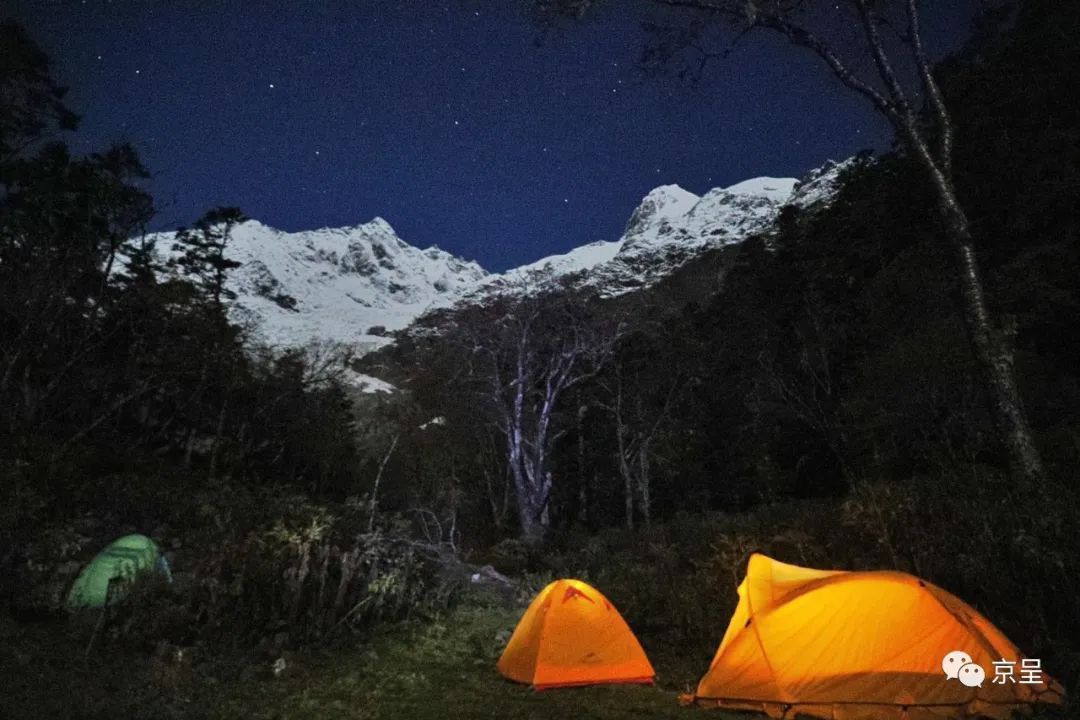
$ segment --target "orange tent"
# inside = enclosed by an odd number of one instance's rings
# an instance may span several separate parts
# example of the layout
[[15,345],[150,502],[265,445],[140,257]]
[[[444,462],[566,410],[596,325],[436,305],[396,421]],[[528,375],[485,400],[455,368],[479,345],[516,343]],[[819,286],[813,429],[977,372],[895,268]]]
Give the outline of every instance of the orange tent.
[[614,683],[652,683],[655,673],[641,646],[621,615],[599,591],[580,580],[562,579],[549,584],[534,599],[519,622],[497,664],[500,673],[511,680],[531,684],[538,690],[557,687]]
[[[703,705],[762,711],[776,718],[794,718],[798,713],[837,720],[914,720],[984,716],[1003,719],[1027,704],[1039,702],[1061,704],[1064,690],[1045,673],[1024,673],[1034,667],[999,630],[967,604],[938,587],[905,573],[824,571],[792,566],[755,553],[750,559],[747,574],[738,589],[739,602],[708,672],[700,681],[695,695],[683,699]],[[979,672],[986,674],[980,686],[976,686]]]

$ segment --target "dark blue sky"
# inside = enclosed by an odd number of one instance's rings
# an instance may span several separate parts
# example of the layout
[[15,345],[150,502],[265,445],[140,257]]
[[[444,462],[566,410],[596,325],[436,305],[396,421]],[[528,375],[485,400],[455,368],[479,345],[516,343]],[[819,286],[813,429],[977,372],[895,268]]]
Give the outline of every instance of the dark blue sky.
[[[643,77],[636,66],[645,37],[639,25],[649,8],[635,0],[608,2],[609,10],[564,32],[546,35],[541,45],[520,1],[449,0],[276,2],[268,0],[10,0],[6,3],[53,59],[59,79],[71,86],[70,105],[84,116],[71,144],[87,153],[115,141],[132,141],[153,173],[150,187],[160,207],[157,230],[187,224],[214,205],[236,205],[265,223],[287,230],[357,224],[382,215],[410,243],[423,247],[433,243],[497,271],[599,239],[615,239],[641,196],[659,184],[676,183],[696,193],[758,175],[799,176],[825,160],[888,145],[887,125],[807,54],[766,35],[745,39],[730,57],[713,65],[697,85]],[[926,35],[936,53],[955,47],[965,33],[971,0],[956,0],[926,17]]]

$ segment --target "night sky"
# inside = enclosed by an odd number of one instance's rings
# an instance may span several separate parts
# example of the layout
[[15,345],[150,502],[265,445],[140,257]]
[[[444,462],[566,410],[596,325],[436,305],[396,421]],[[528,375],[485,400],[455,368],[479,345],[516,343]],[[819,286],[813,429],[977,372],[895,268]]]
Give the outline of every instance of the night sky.
[[[645,78],[638,66],[648,5],[630,0],[609,2],[609,10],[564,31],[542,35],[519,2],[466,0],[276,2],[248,0],[7,0],[3,5],[53,58],[56,76],[72,87],[68,102],[84,119],[70,141],[77,152],[99,151],[112,142],[131,141],[153,174],[149,187],[160,206],[154,230],[189,224],[212,205],[237,205],[254,218],[285,231],[358,224],[382,215],[410,243],[422,247],[434,244],[497,271],[599,239],[616,239],[640,198],[656,185],[675,183],[698,193],[757,175],[799,176],[830,158],[841,159],[861,149],[888,147],[887,125],[807,54],[765,34],[744,40],[728,59],[713,64],[697,84]],[[956,47],[965,34],[971,1],[936,4],[925,20],[925,36],[936,56]]]

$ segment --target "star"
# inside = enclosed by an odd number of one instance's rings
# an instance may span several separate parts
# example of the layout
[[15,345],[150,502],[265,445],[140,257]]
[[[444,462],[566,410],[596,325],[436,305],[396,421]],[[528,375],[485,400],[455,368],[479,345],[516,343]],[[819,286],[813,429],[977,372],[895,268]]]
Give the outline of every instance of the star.
[[274,89],[275,85],[272,83],[270,83],[269,86],[270,89]]
[[135,74],[141,74],[141,70],[137,69],[135,70]]

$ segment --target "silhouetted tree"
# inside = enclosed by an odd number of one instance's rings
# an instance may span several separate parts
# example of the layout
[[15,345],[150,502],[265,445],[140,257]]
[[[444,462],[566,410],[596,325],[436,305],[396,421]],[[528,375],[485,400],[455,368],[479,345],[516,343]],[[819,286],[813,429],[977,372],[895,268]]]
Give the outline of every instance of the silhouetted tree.
[[0,22],[0,164],[6,165],[42,138],[51,126],[71,131],[77,126],[78,118],[62,101],[67,91],[51,77],[49,59],[41,49],[30,40],[21,26],[11,21]]
[[224,300],[235,299],[235,294],[226,287],[228,272],[241,264],[227,257],[226,252],[233,228],[247,219],[239,208],[232,207],[220,207],[209,211],[196,222],[193,229],[183,228],[177,231],[173,251],[179,253],[172,262],[201,289],[213,304],[220,309]]
[[[647,59],[663,63],[688,51],[706,59],[723,56],[702,48],[700,41],[711,20],[728,21],[737,32],[761,29],[774,32],[817,56],[845,86],[865,98],[893,126],[899,144],[922,170],[938,210],[943,235],[951,248],[968,339],[981,372],[992,417],[1014,471],[1030,488],[1041,492],[1044,472],[1041,456],[1034,442],[1015,377],[1009,330],[995,323],[989,310],[970,220],[957,192],[953,170],[954,123],[923,43],[919,1],[846,0],[842,3],[795,0],[651,0],[654,5],[691,11],[695,16],[688,27],[660,33],[658,41],[646,50]],[[835,18],[840,10],[839,20],[855,28],[861,40],[860,49],[873,60],[874,77],[863,77],[856,62],[846,59],[839,44],[813,29],[814,21],[827,14]],[[579,16],[596,0],[561,0],[537,5],[547,17]],[[887,39],[898,25],[902,26],[897,43]],[[902,62],[907,64],[915,80],[909,84]],[[926,105],[922,113],[916,103],[921,97]]]

